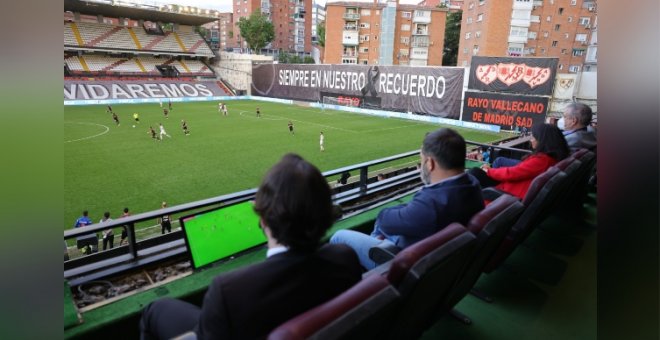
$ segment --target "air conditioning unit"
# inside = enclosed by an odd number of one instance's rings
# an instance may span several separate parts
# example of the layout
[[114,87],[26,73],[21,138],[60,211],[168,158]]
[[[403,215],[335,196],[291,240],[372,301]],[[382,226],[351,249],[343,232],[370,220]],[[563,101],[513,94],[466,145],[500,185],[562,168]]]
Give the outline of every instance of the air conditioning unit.
[[595,6],[589,6],[588,9],[588,11],[593,12],[595,10]]
[[592,27],[590,26],[592,25],[589,24],[585,25],[586,30],[587,29],[590,29]]

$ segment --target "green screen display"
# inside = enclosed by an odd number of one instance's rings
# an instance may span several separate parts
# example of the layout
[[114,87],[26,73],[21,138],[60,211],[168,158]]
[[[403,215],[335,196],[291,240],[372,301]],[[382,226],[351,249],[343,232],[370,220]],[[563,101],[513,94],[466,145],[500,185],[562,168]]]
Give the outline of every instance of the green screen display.
[[181,220],[186,239],[192,258],[193,267],[198,268],[227,257],[244,250],[266,242],[266,238],[259,226],[259,216],[254,212],[252,202],[245,202],[208,212],[204,212],[191,216],[185,217]]

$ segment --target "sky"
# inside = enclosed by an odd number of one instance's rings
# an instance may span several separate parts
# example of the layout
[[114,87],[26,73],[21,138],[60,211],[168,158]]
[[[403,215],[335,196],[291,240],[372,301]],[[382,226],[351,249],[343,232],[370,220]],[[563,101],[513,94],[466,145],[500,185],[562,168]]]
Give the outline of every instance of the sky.
[[[136,3],[153,4],[174,4],[197,7],[203,9],[213,9],[225,12],[232,12],[232,0],[141,0],[128,0]],[[420,2],[420,0],[400,0],[400,4],[415,4]],[[325,5],[326,0],[315,0],[318,4]],[[374,0],[350,0],[348,1],[367,2],[371,2]],[[338,0],[328,0],[328,2],[335,2]]]

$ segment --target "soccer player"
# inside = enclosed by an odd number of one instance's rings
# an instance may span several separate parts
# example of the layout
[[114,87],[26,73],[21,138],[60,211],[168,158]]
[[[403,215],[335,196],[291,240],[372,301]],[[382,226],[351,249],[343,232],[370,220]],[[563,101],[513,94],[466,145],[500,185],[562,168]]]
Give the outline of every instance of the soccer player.
[[320,151],[324,152],[324,135],[322,131],[320,133]]
[[161,108],[163,108],[163,105],[162,100],[159,100],[160,109]]
[[167,134],[162,123],[159,123],[160,128],[160,132],[159,136],[160,140],[162,140],[162,136],[164,135],[168,137],[169,138],[171,138],[171,136]]
[[168,109],[163,109],[163,113],[166,119],[170,117],[168,117],[169,112]]
[[116,113],[114,112],[112,112],[112,117],[118,127],[120,124],[119,119]]
[[223,115],[226,116],[228,115],[228,110],[226,104],[223,103],[222,106]]
[[107,111],[107,112],[112,113],[113,111],[111,106],[109,105],[107,105],[108,110]]
[[134,113],[133,116],[133,117],[135,121],[135,122],[139,124],[140,122],[138,113]]
[[150,126],[149,128],[149,132],[147,132],[151,134],[152,139],[157,140],[159,139],[155,130]]
[[190,134],[186,121],[182,119],[181,124],[184,133],[187,137]]
[[256,109],[256,115],[257,117],[261,117],[260,109],[258,106]]
[[294,126],[292,122],[290,120],[288,123],[288,128],[291,134],[295,135],[294,128]]
[[218,112],[222,112],[223,110],[224,104],[220,102],[218,104]]
[[171,112],[172,109],[172,103],[170,99],[168,102],[168,107]]

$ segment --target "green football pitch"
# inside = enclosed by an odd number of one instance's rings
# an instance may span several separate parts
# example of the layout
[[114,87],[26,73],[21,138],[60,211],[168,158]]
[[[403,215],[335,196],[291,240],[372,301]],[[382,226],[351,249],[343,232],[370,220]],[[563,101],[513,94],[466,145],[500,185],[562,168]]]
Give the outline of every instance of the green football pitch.
[[[266,171],[287,152],[295,152],[325,171],[418,149],[426,132],[437,129],[439,125],[400,119],[392,119],[292,105],[255,101],[227,101],[229,116],[224,116],[218,112],[218,102],[173,103],[173,109],[166,119],[158,103],[113,105],[113,110],[118,114],[120,125],[115,124],[105,105],[87,106],[64,106],[64,164],[65,168],[64,197],[65,207],[63,229],[70,229],[83,210],[88,210],[91,219],[97,223],[105,211],[111,212],[112,219],[119,217],[124,207],[128,207],[133,214],[158,209],[163,200],[171,206],[257,187]],[[500,139],[505,135],[473,130],[456,128],[468,141],[487,142]],[[164,137],[161,142],[153,139],[148,131],[150,125],[159,133],[159,122],[172,138]],[[325,152],[319,151],[319,135],[322,130],[325,136]],[[190,135],[185,136],[181,127],[182,118],[188,123]],[[136,124],[131,116],[135,112],[139,113],[140,124]],[[289,133],[287,123],[293,122],[295,135]],[[260,108],[262,117],[256,117],[256,107]]]

